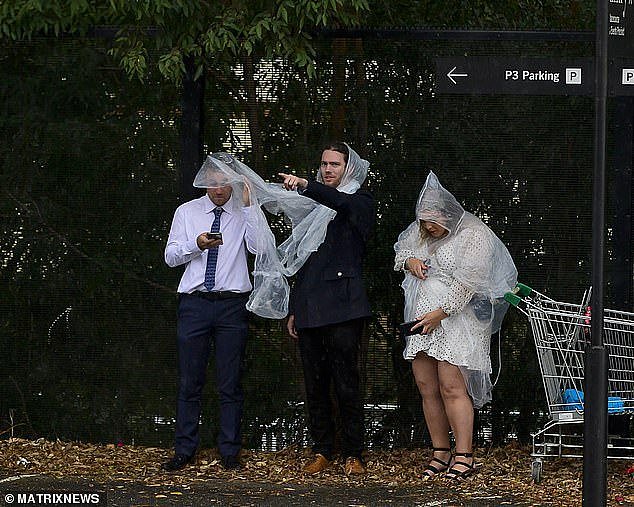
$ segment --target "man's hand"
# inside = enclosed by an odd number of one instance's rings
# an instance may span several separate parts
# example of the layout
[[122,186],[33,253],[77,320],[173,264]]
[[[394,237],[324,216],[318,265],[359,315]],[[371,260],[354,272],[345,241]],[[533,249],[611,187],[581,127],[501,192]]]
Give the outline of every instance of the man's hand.
[[286,190],[295,190],[299,189],[303,190],[307,188],[308,182],[306,179],[298,177],[294,175],[283,173],[277,173],[283,180],[283,185]]
[[242,198],[244,206],[247,207],[251,205],[251,190],[248,179],[244,175],[243,178],[243,193]]
[[411,329],[414,330],[422,328],[420,332],[422,334],[427,334],[439,327],[441,320],[449,316],[440,308],[435,310],[427,313],[420,317],[417,317],[418,323],[414,325]]
[[425,262],[413,257],[411,257],[406,260],[405,264],[405,268],[409,270],[414,276],[420,279],[425,280],[427,277],[427,271],[430,267],[424,263]]
[[207,236],[207,232],[202,232],[197,238],[197,245],[200,250],[204,250],[217,247],[223,244],[223,241],[220,239],[209,239]]
[[293,339],[297,340],[299,337],[297,333],[297,331],[295,327],[295,319],[294,315],[289,315],[287,322],[287,330],[289,334]]

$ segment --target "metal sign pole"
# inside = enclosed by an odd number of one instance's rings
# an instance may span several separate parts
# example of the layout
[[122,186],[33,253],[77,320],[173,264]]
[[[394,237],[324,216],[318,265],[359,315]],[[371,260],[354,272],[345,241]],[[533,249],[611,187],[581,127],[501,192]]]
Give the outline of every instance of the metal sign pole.
[[598,0],[596,19],[595,94],[595,129],[592,240],[592,298],[591,341],[586,348],[584,389],[585,393],[583,493],[583,505],[587,507],[605,506],[607,499],[607,421],[608,357],[603,341],[604,283],[603,270],[604,260],[605,196],[606,134],[606,115],[608,66],[608,0]]

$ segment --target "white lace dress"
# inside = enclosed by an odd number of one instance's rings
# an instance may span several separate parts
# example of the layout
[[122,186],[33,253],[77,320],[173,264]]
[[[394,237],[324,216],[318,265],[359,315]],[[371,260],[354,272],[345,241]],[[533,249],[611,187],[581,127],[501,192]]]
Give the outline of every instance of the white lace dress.
[[[405,271],[403,286],[406,298],[405,319],[409,321],[441,307],[449,316],[441,321],[440,326],[427,335],[416,334],[408,337],[403,355],[406,360],[412,361],[418,353],[422,352],[440,361],[445,361],[460,367],[471,395],[470,383],[477,382],[480,386],[476,392],[489,391],[482,400],[474,400],[474,405],[480,406],[490,400],[490,383],[489,376],[491,372],[490,351],[491,328],[482,325],[467,305],[475,294],[450,275],[456,271],[455,247],[458,242],[463,252],[466,244],[470,255],[481,256],[487,253],[480,250],[487,247],[478,230],[468,229],[464,230],[438,247],[434,254],[429,253],[426,246],[420,240],[418,227],[410,227],[399,241],[399,245],[395,259],[395,270]],[[429,259],[431,267],[426,280],[420,280],[409,273],[404,266],[406,260],[411,257],[422,260]]]

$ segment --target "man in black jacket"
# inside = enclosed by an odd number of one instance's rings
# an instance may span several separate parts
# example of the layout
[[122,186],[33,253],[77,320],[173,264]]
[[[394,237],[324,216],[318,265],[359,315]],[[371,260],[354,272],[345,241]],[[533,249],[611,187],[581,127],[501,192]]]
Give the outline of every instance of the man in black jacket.
[[[375,204],[371,193],[359,188],[365,178],[368,164],[344,143],[333,143],[323,150],[317,181],[309,181],[291,174],[279,173],[287,190],[297,190],[303,195],[335,211],[336,215],[328,224],[324,241],[308,258],[297,274],[296,282],[291,292],[289,304],[288,332],[299,344],[303,365],[311,434],[315,459],[304,467],[306,473],[317,473],[329,466],[332,461],[335,431],[330,395],[330,385],[334,384],[342,425],[342,453],[346,459],[345,474],[364,474],[365,469],[361,456],[364,444],[363,404],[360,392],[359,365],[360,341],[366,319],[372,316],[362,277],[362,264],[368,239],[375,221]],[[356,179],[358,183],[350,194],[350,179]]]

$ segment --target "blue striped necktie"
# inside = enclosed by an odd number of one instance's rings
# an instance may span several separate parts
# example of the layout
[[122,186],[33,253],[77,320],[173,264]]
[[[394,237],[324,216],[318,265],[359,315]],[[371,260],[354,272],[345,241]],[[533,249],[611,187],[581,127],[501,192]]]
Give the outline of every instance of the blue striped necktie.
[[[205,274],[204,287],[211,292],[215,284],[215,276],[218,253],[218,247],[208,248],[207,264]],[[210,230],[210,232],[220,232],[220,221],[221,215],[224,210],[217,206],[213,211],[215,218]]]

